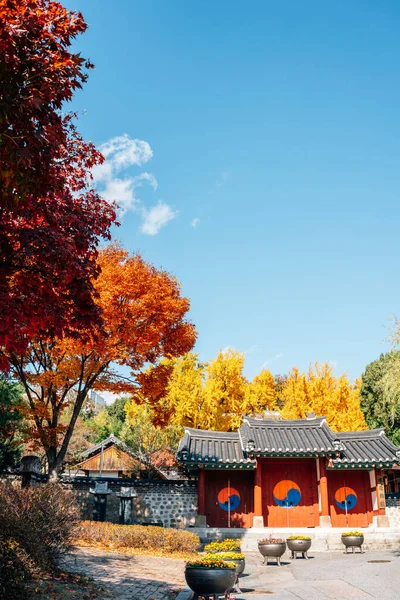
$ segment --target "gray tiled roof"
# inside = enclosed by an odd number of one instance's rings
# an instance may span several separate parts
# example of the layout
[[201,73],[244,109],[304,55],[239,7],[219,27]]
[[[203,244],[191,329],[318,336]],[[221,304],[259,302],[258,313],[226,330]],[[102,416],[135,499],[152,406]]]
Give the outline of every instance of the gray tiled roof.
[[246,417],[240,430],[240,434],[244,449],[259,454],[275,454],[280,453],[284,454],[303,453],[325,453],[333,449],[333,435],[326,423],[325,417],[318,418],[297,420],[254,419]]
[[228,432],[208,431],[189,428],[185,428],[185,434],[180,442],[177,454],[177,458],[187,463],[192,463],[196,464],[200,463],[207,464],[213,463],[234,464],[255,464],[255,460],[245,456],[240,442],[239,433],[235,432]]
[[374,429],[374,430],[351,432],[345,432],[334,434],[337,439],[339,439],[343,446],[342,457],[333,459],[333,463],[338,464],[383,463],[400,461],[399,450],[386,436],[383,429]]
[[329,465],[333,468],[374,465],[387,467],[400,462],[400,451],[386,436],[383,429],[367,431],[334,433],[329,427],[324,417],[298,420],[259,419],[246,417],[238,433],[199,430],[190,428],[185,428],[185,434],[179,445],[177,456],[178,460],[194,467],[200,464],[213,468],[222,465],[244,468],[255,468],[257,456],[287,457],[292,456],[327,456],[330,461]]

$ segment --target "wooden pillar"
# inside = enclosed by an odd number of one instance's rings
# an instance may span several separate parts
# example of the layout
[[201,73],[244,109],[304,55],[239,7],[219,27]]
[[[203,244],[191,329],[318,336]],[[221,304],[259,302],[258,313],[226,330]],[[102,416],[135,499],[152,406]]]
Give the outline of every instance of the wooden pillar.
[[262,484],[261,461],[259,457],[257,460],[257,465],[254,474],[254,510],[253,527],[263,527],[264,525],[263,521],[262,504]]
[[321,516],[329,516],[329,507],[328,492],[328,488],[326,468],[325,460],[323,457],[319,457],[320,475],[320,483],[321,505]]
[[205,515],[205,470],[203,469],[199,469],[198,480],[198,514],[201,515]]
[[319,465],[319,482],[320,504],[320,527],[331,527],[331,520],[329,510],[329,504],[328,487],[326,466],[325,457],[318,457]]
[[386,515],[386,506],[385,495],[384,484],[381,475],[381,470],[376,468],[375,469],[376,494],[377,504],[377,515]]

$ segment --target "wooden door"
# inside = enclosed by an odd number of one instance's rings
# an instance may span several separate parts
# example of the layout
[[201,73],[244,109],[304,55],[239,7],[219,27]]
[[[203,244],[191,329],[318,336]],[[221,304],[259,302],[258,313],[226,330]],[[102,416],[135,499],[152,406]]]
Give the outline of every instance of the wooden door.
[[233,527],[246,528],[252,526],[254,495],[254,473],[251,471],[211,471],[205,470],[205,510],[207,521],[207,525],[211,527]]
[[313,527],[319,525],[319,513],[317,491],[317,481],[315,460],[310,459],[276,460],[262,459],[262,468],[263,508],[264,522],[267,527]]
[[372,501],[370,489],[370,484],[368,471],[349,470],[344,471],[328,471],[327,476],[328,482],[329,502],[332,527],[349,527],[353,528],[362,527],[367,527],[372,520]]

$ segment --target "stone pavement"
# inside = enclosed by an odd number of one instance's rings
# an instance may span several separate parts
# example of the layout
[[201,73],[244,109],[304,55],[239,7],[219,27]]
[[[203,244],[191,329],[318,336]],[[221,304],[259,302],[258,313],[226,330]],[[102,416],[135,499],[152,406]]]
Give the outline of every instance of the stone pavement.
[[[288,553],[283,558],[283,566],[279,567],[271,562],[268,566],[262,566],[262,558],[258,552],[246,552],[246,567],[244,576],[240,580],[242,593],[236,595],[236,600],[264,600],[269,597],[279,600],[363,600],[369,599],[392,600],[400,600],[400,553],[396,551],[381,551],[362,554],[310,553],[310,560],[299,558],[293,561],[288,561]],[[370,561],[390,561],[388,562],[368,562]]]
[[[262,556],[257,552],[245,551],[246,559],[246,567],[244,575],[240,580],[242,594],[234,594],[236,600],[265,600],[270,597],[279,600],[400,600],[400,549],[361,554],[315,553],[310,552],[310,561],[299,558],[294,561],[288,561],[288,553],[284,555],[281,568],[271,562],[268,566],[262,566]],[[171,600],[175,598],[179,590],[185,586],[184,573],[184,560],[143,556],[133,556],[106,552],[98,550],[80,548],[66,560],[66,567],[74,571],[80,571],[90,576],[99,584],[108,590],[108,594],[103,596],[98,600]]]
[[172,600],[185,585],[184,572],[184,560],[147,556],[134,556],[86,548],[79,548],[71,555],[64,559],[64,566],[71,571],[83,573],[94,579],[97,584],[107,589],[107,593],[97,600]]

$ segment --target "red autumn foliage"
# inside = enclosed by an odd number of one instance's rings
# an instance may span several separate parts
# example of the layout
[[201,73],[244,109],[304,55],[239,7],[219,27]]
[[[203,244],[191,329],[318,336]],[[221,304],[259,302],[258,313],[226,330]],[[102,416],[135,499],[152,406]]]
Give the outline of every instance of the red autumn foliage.
[[57,159],[63,152],[68,140],[70,117],[63,118],[60,111],[64,102],[70,100],[74,92],[87,78],[87,69],[93,66],[78,55],[70,52],[69,48],[74,38],[85,31],[87,26],[81,14],[67,11],[60,3],[48,0],[0,0],[0,204],[19,202],[30,196],[46,195],[64,187]]
[[[61,470],[75,425],[84,402],[90,389],[133,392],[137,389],[138,377],[148,364],[156,365],[160,362],[180,356],[191,350],[196,340],[196,330],[187,317],[190,305],[188,298],[182,296],[178,281],[172,276],[148,263],[139,255],[130,256],[127,251],[114,244],[107,247],[99,253],[98,264],[101,273],[94,284],[98,296],[96,302],[103,319],[102,326],[83,336],[32,340],[24,353],[18,354],[0,349],[0,353],[9,361],[13,375],[22,383],[28,402],[24,414],[33,424],[31,438],[37,440],[45,451],[50,474]],[[116,364],[128,366],[132,375],[128,378],[114,368]],[[61,423],[61,416],[69,406],[72,410],[68,423]]]
[[73,92],[87,77],[85,69],[92,66],[68,50],[72,40],[87,28],[81,14],[69,12],[58,3],[50,0],[0,0],[0,345],[13,352],[22,353],[32,337],[39,336],[43,339],[89,328],[102,322],[94,298],[93,280],[98,273],[96,248],[101,238],[109,239],[109,230],[116,217],[114,207],[103,200],[90,186],[90,169],[105,160],[91,143],[84,142],[73,124],[71,115],[61,116],[62,103],[71,99]]

